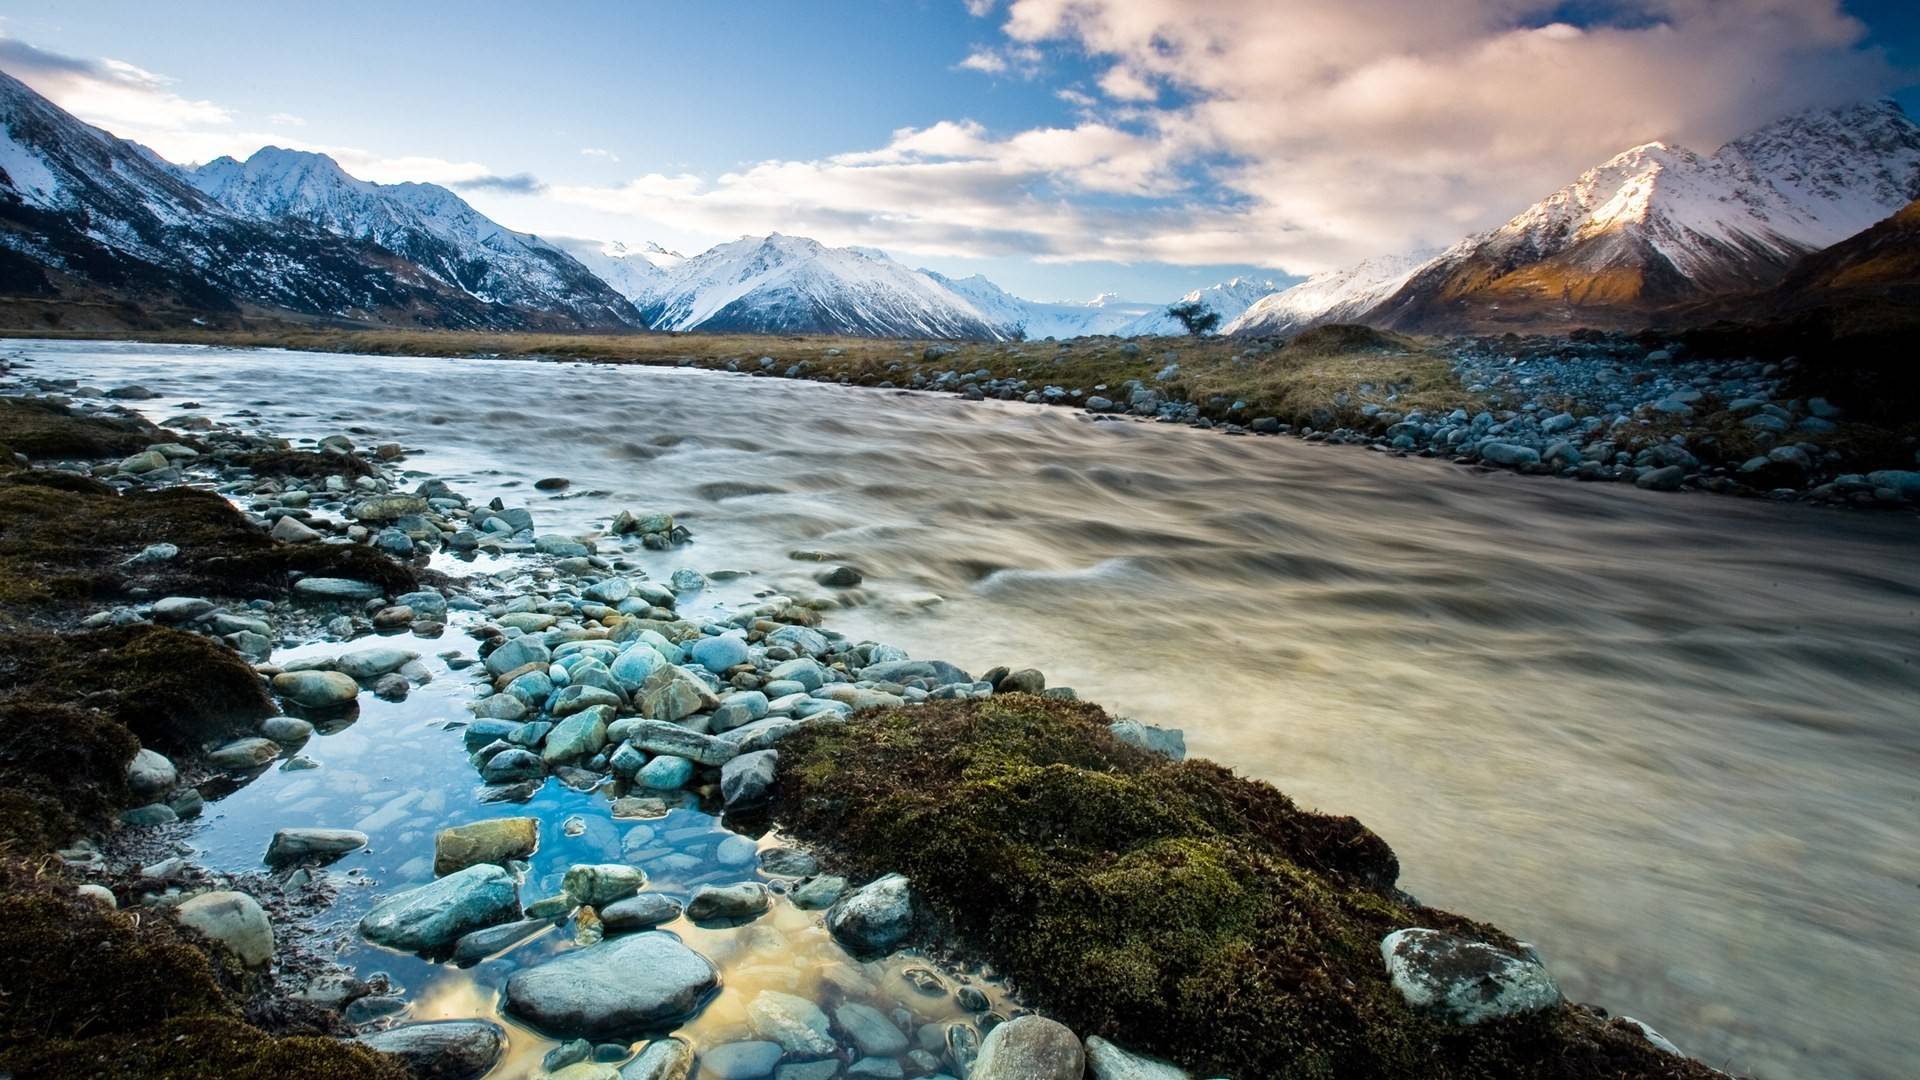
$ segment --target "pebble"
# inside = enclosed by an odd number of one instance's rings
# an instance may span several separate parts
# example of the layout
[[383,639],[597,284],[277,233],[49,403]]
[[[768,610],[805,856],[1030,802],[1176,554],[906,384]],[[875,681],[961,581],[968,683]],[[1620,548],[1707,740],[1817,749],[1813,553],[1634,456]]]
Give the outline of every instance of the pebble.
[[912,928],[912,903],[908,880],[900,874],[889,874],[841,897],[829,911],[826,921],[828,929],[841,944],[855,954],[871,954],[889,952],[905,940]]
[[391,896],[379,901],[360,922],[361,933],[376,944],[408,952],[431,953],[449,948],[459,937],[471,931],[515,919],[519,914],[518,885],[506,871],[488,863],[465,868],[419,888]]
[[1556,985],[1536,956],[1517,953],[1441,931],[1412,927],[1385,936],[1380,949],[1393,985],[1411,1007],[1463,1026],[1535,1012],[1556,1006],[1562,998]]
[[275,942],[273,928],[265,912],[252,896],[236,891],[213,891],[191,898],[174,909],[180,923],[224,945],[247,967],[261,967],[272,959]]
[[506,981],[504,1009],[556,1036],[607,1039],[634,1038],[682,1023],[699,1009],[719,984],[718,972],[710,962],[669,934],[653,931],[606,939],[601,943],[564,952],[554,958],[517,971]]
[[398,1057],[409,1071],[416,1076],[439,1077],[455,1080],[483,1076],[496,1065],[506,1050],[507,1034],[499,1025],[483,1020],[441,1020],[401,1025],[356,1037],[355,1041],[381,1052]]
[[686,906],[686,916],[697,922],[722,922],[756,918],[771,908],[771,894],[765,885],[757,882],[743,882],[725,886],[703,885],[696,889]]
[[265,864],[277,868],[299,862],[328,862],[366,846],[369,839],[365,833],[354,830],[326,828],[287,828],[276,831],[269,844],[264,857]]
[[1056,1021],[1035,1015],[1016,1017],[993,1028],[982,1042],[977,1059],[968,1074],[970,1080],[1081,1080],[1086,1069],[1085,1054],[1081,1042],[1070,1029]]
[[316,709],[338,708],[356,700],[361,689],[352,677],[337,671],[315,670],[284,671],[272,678],[272,686],[275,693],[301,706]]

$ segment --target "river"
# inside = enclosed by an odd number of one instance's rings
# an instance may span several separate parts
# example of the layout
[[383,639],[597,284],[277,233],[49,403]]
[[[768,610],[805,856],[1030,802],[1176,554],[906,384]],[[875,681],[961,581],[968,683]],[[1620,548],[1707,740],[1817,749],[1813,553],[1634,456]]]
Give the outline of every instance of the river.
[[[1360,817],[1399,852],[1403,887],[1430,904],[1466,912],[1538,944],[1568,995],[1643,1019],[1710,1064],[1766,1077],[1907,1077],[1920,1056],[1920,694],[1920,524],[1911,513],[1864,513],[1530,478],[1281,438],[1242,438],[1037,406],[693,371],[514,361],[387,358],[124,344],[11,342],[0,350],[33,359],[29,373],[107,386],[139,381],[164,395],[136,407],[159,420],[191,398],[207,415],[302,440],[348,431],[363,445],[394,440],[415,451],[407,461],[473,497],[531,506],[542,532],[591,530],[621,508],[671,512],[695,532],[695,544],[646,557],[655,579],[680,566],[748,571],[751,586],[817,593],[794,549],[828,549],[866,573],[866,583],[826,625],[969,667],[1032,666],[1118,713],[1185,729],[1189,750],[1273,783],[1307,805]],[[470,786],[469,766],[449,752],[444,775]],[[533,479],[567,476],[568,493],[536,493]],[[220,847],[231,812],[209,823],[207,845]]]

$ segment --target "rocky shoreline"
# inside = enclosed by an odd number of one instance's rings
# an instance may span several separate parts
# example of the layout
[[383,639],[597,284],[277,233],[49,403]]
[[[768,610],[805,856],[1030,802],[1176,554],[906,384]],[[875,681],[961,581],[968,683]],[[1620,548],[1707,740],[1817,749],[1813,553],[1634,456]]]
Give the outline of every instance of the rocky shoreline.
[[[35,888],[59,890],[65,911],[155,910],[209,941],[228,997],[243,997],[255,1070],[293,1036],[312,1060],[275,1076],[395,1075],[391,1056],[416,1076],[479,1076],[503,1057],[511,1036],[489,1017],[409,1022],[405,995],[325,962],[301,929],[343,883],[331,865],[369,842],[347,827],[280,829],[263,855],[266,872],[214,873],[191,864],[187,818],[268,768],[301,769],[301,747],[352,721],[363,695],[402,700],[436,675],[421,652],[465,634],[478,648],[441,650],[445,670],[472,680],[471,718],[449,727],[447,753],[466,752],[481,805],[523,804],[549,783],[592,795],[619,836],[618,859],[531,873],[543,832],[575,825],[501,815],[437,831],[428,884],[374,900],[356,931],[378,946],[460,965],[509,962],[500,1011],[554,1041],[539,1067],[566,1080],[870,1076],[1119,1078],[1369,1071],[1372,1075],[1712,1076],[1640,1024],[1563,1001],[1538,954],[1494,929],[1421,906],[1394,888],[1394,855],[1358,822],[1300,811],[1273,789],[1185,757],[1179,734],[1108,716],[1030,668],[973,674],[822,626],[832,590],[860,583],[856,568],[824,564],[820,599],[766,593],[722,616],[681,613],[711,582],[691,570],[654,582],[640,558],[693,539],[666,514],[622,513],[591,536],[543,534],[529,509],[471,500],[437,478],[404,473],[405,449],[331,437],[304,451],[183,414],[157,430],[109,409],[151,391],[39,383],[20,385],[56,400],[0,402],[0,442],[9,448],[0,495],[31,494],[49,520],[76,512],[63,498],[193,501],[191,516],[159,518],[108,552],[0,529],[5,618],[41,644],[7,667],[93,642],[125,655],[131,643],[213,649],[193,676],[234,682],[218,711],[145,693],[138,701],[186,727],[172,734],[108,722],[90,767],[119,770],[72,818],[42,805],[45,837],[70,827],[99,834],[41,856]],[[915,948],[950,958],[914,969],[924,1002],[886,1000],[852,963],[824,1001],[763,988],[699,1044],[671,1032],[719,1006],[720,970],[666,924],[748,935],[784,917],[819,928],[856,964]],[[0,1025],[0,1065],[23,1075],[77,1075],[105,1054],[135,1074],[196,1075],[138,1039],[102,1047],[85,1027],[32,1039],[18,1020]],[[702,857],[674,849],[663,824],[678,810],[710,814],[730,833]],[[712,880],[669,894],[653,884],[688,858]],[[447,555],[512,565],[454,581]],[[41,716],[25,701],[4,734],[10,746]],[[524,963],[512,954],[543,938],[572,946]],[[318,641],[338,646],[275,663],[277,648]],[[809,846],[760,845],[774,826]],[[1103,944],[1124,931],[1129,953]]]

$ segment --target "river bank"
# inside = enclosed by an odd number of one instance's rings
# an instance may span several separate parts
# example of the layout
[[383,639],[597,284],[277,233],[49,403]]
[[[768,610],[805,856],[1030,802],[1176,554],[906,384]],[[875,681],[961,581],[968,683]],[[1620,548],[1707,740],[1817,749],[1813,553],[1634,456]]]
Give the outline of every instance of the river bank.
[[[478,665],[455,667],[449,658],[447,671],[487,672],[487,684],[478,688],[482,693],[476,713],[520,712],[515,719],[484,715],[446,735],[476,754],[475,766],[482,778],[495,781],[497,797],[534,797],[519,791],[537,778],[558,777],[559,785],[587,788],[582,797],[598,807],[598,816],[641,815],[643,820],[667,816],[690,800],[696,805],[733,802],[735,810],[744,810],[757,801],[750,792],[759,773],[735,762],[780,763],[753,755],[777,751],[771,746],[761,751],[755,739],[775,740],[802,728],[818,727],[851,733],[873,730],[866,725],[883,724],[899,725],[903,718],[896,713],[893,720],[864,719],[841,723],[841,719],[854,705],[901,709],[909,702],[927,698],[951,699],[956,703],[942,708],[976,710],[998,700],[1032,717],[1031,724],[1046,725],[1048,715],[1038,704],[1022,705],[1022,696],[1045,688],[1043,678],[1032,672],[1007,672],[994,679],[974,680],[950,666],[908,660],[902,653],[868,642],[848,642],[811,627],[819,618],[815,608],[773,595],[759,597],[723,618],[686,619],[679,613],[692,607],[699,594],[722,586],[695,582],[694,577],[676,578],[668,584],[654,584],[635,574],[636,567],[621,562],[632,555],[610,555],[594,550],[601,545],[635,554],[675,543],[673,525],[644,512],[632,515],[630,532],[583,537],[550,534],[543,536],[534,530],[531,515],[512,507],[477,507],[431,477],[414,477],[404,484],[398,483],[391,457],[383,453],[357,454],[350,445],[337,444],[315,450],[322,463],[345,458],[365,465],[369,472],[350,481],[347,474],[360,472],[360,465],[337,464],[341,472],[272,481],[271,490],[262,490],[252,467],[235,473],[232,459],[213,458],[204,463],[181,466],[179,462],[193,462],[200,452],[169,458],[163,451],[164,465],[145,457],[146,449],[123,458],[104,468],[104,475],[126,486],[164,486],[204,467],[215,468],[222,483],[243,485],[245,505],[274,522],[274,527],[295,537],[291,547],[321,545],[317,550],[338,546],[343,550],[366,550],[362,548],[326,544],[320,537],[324,532],[355,543],[365,541],[389,551],[404,551],[411,555],[428,555],[428,550],[470,550],[480,556],[531,559],[532,575],[517,591],[495,589],[499,582],[482,583],[480,590],[442,588],[415,591],[410,595],[395,595],[405,582],[376,586],[378,594],[344,585],[295,585],[296,591],[305,594],[309,603],[332,592],[336,612],[319,635],[321,648],[306,659],[298,656],[272,664],[281,657],[272,652],[261,660],[269,662],[255,670],[273,677],[271,684],[286,710],[315,709],[325,721],[329,709],[337,709],[351,702],[357,709],[368,688],[389,697],[425,692],[419,681],[419,668],[407,675],[408,667],[426,659],[416,654],[408,658],[398,655],[414,651],[394,648],[358,649],[341,654],[337,642],[355,636],[363,636],[381,627],[402,637],[429,639],[455,631],[476,634],[485,654]],[[1273,865],[1297,888],[1310,883],[1311,891],[1296,895],[1296,902],[1311,910],[1326,889],[1343,898],[1342,904],[1359,904],[1371,913],[1367,925],[1378,928],[1388,924],[1379,920],[1392,914],[1402,920],[1420,914],[1457,929],[1471,930],[1505,952],[1498,957],[1503,970],[1510,965],[1528,974],[1522,981],[1536,988],[1540,985],[1532,973],[1537,970],[1526,955],[1516,952],[1512,941],[1488,928],[1458,922],[1435,911],[1400,907],[1409,901],[1392,893],[1391,856],[1377,840],[1350,822],[1336,832],[1345,848],[1364,838],[1360,848],[1370,854],[1359,864],[1304,857],[1305,850],[1275,838],[1276,852],[1291,853],[1289,858]],[[1532,1040],[1503,1038],[1497,1023],[1492,1029],[1469,1026],[1456,1036],[1452,1051],[1461,1054],[1463,1063],[1475,1060],[1491,1039],[1519,1054],[1535,1063],[1530,1069],[1547,1069],[1546,1063],[1566,1060],[1565,1038],[1578,1037],[1586,1045],[1598,1048],[1600,1061],[1614,1068],[1615,1075],[1623,1064],[1641,1063],[1649,1075],[1684,1075],[1694,1067],[1652,1050],[1634,1031],[1615,1025],[1605,1025],[1593,1014],[1552,1003],[1553,998],[1535,997],[1523,1012],[1550,1013],[1554,1020],[1544,1031],[1536,1025],[1528,1029]],[[1102,723],[1095,729],[1087,729],[1088,717],[1084,713],[1078,721],[1064,723],[1053,737],[1058,744],[1046,753],[1047,761],[1030,760],[1028,766],[1041,768],[1049,777],[1064,767],[1071,778],[1074,769],[1085,768],[1103,754],[1108,763],[1094,770],[1092,776],[1108,775],[1117,770],[1139,774],[1141,783],[1170,784],[1179,789],[1200,783],[1208,774],[1193,767],[1158,764],[1138,750],[1124,749],[1110,741]],[[1385,1010],[1371,1022],[1386,1025],[1403,1034],[1432,1029],[1422,1027],[1437,1022],[1411,1010],[1405,1002],[1388,990],[1387,966],[1379,960],[1376,940],[1371,958],[1365,955],[1368,950],[1345,945],[1323,958],[1322,965],[1359,985],[1367,986],[1374,997],[1367,1011]],[[598,920],[606,934],[605,920],[599,909],[613,910],[624,900],[616,897],[609,904],[599,893],[601,879],[612,879],[608,887],[618,892],[634,881],[633,873],[599,869],[580,876],[581,885],[574,887],[572,869],[603,867],[613,864],[583,863],[567,867],[549,866],[546,873],[527,876],[529,882],[537,879],[560,895],[572,896],[576,903],[557,906],[556,913],[571,912],[575,921],[572,934],[576,941],[594,937],[593,923]],[[221,622],[222,618],[248,619],[247,615],[221,610],[209,602],[205,609],[193,602],[203,598],[154,596],[151,603],[133,603],[110,607],[98,613],[106,617],[99,621],[138,624],[158,614],[201,629],[216,630],[230,627],[224,635],[232,647],[258,649],[258,643],[243,635],[259,633],[258,629]],[[716,884],[711,881],[695,885],[683,898],[687,906],[700,902],[702,895],[709,897],[708,906],[720,905],[715,915],[732,912],[739,918],[748,913],[743,909],[764,904],[783,911],[788,904],[778,898],[778,888],[738,889],[739,881],[702,894],[700,888]],[[1240,801],[1251,797],[1269,802],[1271,810],[1252,816],[1263,828],[1289,828],[1310,820],[1323,820],[1314,815],[1299,816],[1269,788],[1251,784],[1229,801]],[[1356,1027],[1329,1030],[1329,1036],[1338,1035],[1337,1046],[1310,1042],[1289,1052],[1307,1059],[1322,1053],[1375,1053],[1378,1049],[1355,1045],[1374,1041],[1356,1037],[1370,1029],[1363,1023]],[[350,853],[354,848],[337,847],[353,838],[337,836],[326,838],[307,833],[297,834],[287,842],[305,853],[302,857],[320,861]],[[1197,929],[1210,948],[1237,952],[1252,947],[1255,957],[1262,954],[1260,945],[1244,941],[1245,925]],[[854,863],[874,858],[875,851],[821,834],[822,853]],[[874,919],[841,917],[837,928],[832,914],[826,920],[842,943],[852,933],[855,945],[874,944],[866,929],[847,930],[849,922],[863,926],[874,923]],[[803,775],[831,777],[838,767],[821,770],[807,768],[814,752],[800,743],[790,764]],[[763,1018],[758,1025],[770,1031],[784,1031],[797,1045],[818,1047],[820,1043],[793,1029]],[[312,633],[298,616],[299,606],[288,611],[290,621],[282,629],[295,642]],[[979,858],[984,850],[963,845],[957,849],[947,849],[956,871],[965,869],[967,858]],[[1178,874],[1163,880],[1165,892],[1161,899],[1171,901],[1176,911],[1184,904]],[[641,824],[615,842],[615,850],[625,853],[632,842],[636,854],[655,838],[651,832],[637,841],[632,840]],[[1138,839],[1159,842],[1171,839],[1165,826],[1142,821]],[[760,785],[774,818],[781,818],[781,785],[767,786]],[[788,1065],[799,1064],[810,1052],[780,1043],[772,1061],[789,1056]],[[850,576],[822,567],[823,588],[847,588]],[[375,917],[380,908],[374,907],[360,926],[385,935],[393,921]],[[990,936],[961,939],[958,943],[992,956],[995,938]],[[752,1002],[742,1002],[746,1014],[736,1022],[744,1026],[744,1034],[766,1034],[756,1027]],[[450,612],[468,611],[474,622],[460,626],[461,615],[439,618],[432,596],[437,594]],[[95,582],[85,595],[97,602],[102,592],[127,589],[125,583]],[[1124,1034],[1107,1026],[1117,1021],[1094,1017],[1079,1032],[1090,1035],[1097,1028],[1114,1035]],[[487,878],[485,891],[493,892],[499,879],[512,876],[511,870],[506,874],[484,872],[468,875],[470,881]],[[187,545],[176,545],[179,549],[172,557],[156,560],[163,563],[184,557],[192,565],[200,556]],[[576,951],[583,955],[602,944],[595,942],[580,950],[563,950],[559,956],[524,970],[536,971]],[[647,794],[637,794],[630,790],[634,781],[646,769],[656,770],[645,785]],[[1000,1037],[1002,1043],[1013,1040],[1012,1031],[1035,1031],[1035,1025],[1004,1024],[1007,1034]],[[459,869],[434,880],[447,882],[471,870],[496,865],[490,862]],[[817,878],[800,877],[786,895],[794,899]],[[1128,821],[1134,821],[1135,811],[1123,809],[1136,801],[1131,797],[1115,796]],[[966,873],[975,880],[999,869],[990,863]],[[266,749],[256,745],[220,748],[234,751],[229,760],[238,761],[240,752]],[[1050,1034],[1032,1036],[1044,1045],[1057,1044],[1057,1032],[1042,1028]],[[1069,779],[1068,792],[1079,790],[1079,786],[1090,781],[1099,787],[1105,781]],[[1155,1037],[1142,1032],[1126,1033],[1172,1046],[1167,1035]],[[1109,1052],[1089,1044],[1096,1062],[1096,1075],[1102,1075],[1098,1062]],[[721,838],[708,852],[715,860],[730,841]],[[827,1033],[844,1031],[849,1024],[837,1016]],[[727,1056],[765,1055],[763,1049],[731,1051]],[[670,858],[687,853],[669,850],[652,853],[651,858]],[[621,724],[627,724],[617,749],[612,749],[615,730]],[[1061,1015],[1072,1022],[1082,1007],[1069,1006]],[[285,523],[294,522],[317,535],[307,538]],[[441,945],[458,945],[452,940],[424,942],[431,951]],[[816,750],[822,755],[847,752],[844,745],[837,750],[823,746]],[[707,732],[696,730],[702,723],[676,723],[704,716]],[[645,932],[625,938],[611,936],[607,941],[634,940],[649,937]],[[725,1011],[718,1001],[707,1004],[706,1014]],[[602,902],[574,909],[589,894]],[[326,725],[322,723],[308,736],[324,739]],[[543,833],[540,851],[559,839]],[[1540,1071],[1539,1075],[1587,1075],[1579,1072]],[[556,1016],[544,1025],[550,1030],[566,1021]],[[504,914],[506,906],[496,897],[487,901]],[[214,561],[225,567],[230,555],[222,551]],[[581,825],[583,835],[594,830],[583,814]],[[637,763],[632,753],[622,758],[621,749],[648,756]],[[1066,795],[1069,804],[1081,805],[1082,795]],[[1084,886],[1067,881],[1062,886],[1069,893]],[[1089,970],[1085,976],[1097,986],[1098,970]],[[126,555],[137,557],[153,544],[146,544]],[[601,796],[635,800],[624,806]],[[1225,823],[1215,820],[1207,822],[1207,829],[1220,829]],[[756,856],[764,868],[768,863],[766,849]],[[511,727],[494,729],[484,726],[488,720]],[[519,859],[507,855],[501,859],[511,868]],[[299,729],[277,724],[282,733],[297,733]],[[38,558],[54,560],[54,553],[43,549]],[[953,995],[963,1007],[968,1000],[964,992]],[[505,755],[516,755],[505,762],[513,768],[496,766]],[[510,979],[506,993],[511,1007],[514,996]],[[742,927],[723,926],[714,932],[722,934]],[[1145,985],[1165,985],[1158,979],[1148,976]],[[828,909],[844,912],[862,910],[857,906]],[[858,1021],[866,1016],[857,1009],[848,1014]],[[1336,1061],[1389,1060],[1337,1057]],[[523,570],[512,570],[509,580],[518,580]],[[1137,834],[1130,825],[1122,831],[1130,838]],[[874,740],[873,747],[888,745],[892,740]],[[650,1049],[628,1064],[633,1065],[646,1058]],[[441,528],[436,519],[461,527]],[[1201,843],[1203,839],[1195,835],[1183,843]],[[414,488],[411,494],[398,494],[395,489]],[[875,1065],[873,1075],[885,1074],[881,1065]],[[1196,883],[1210,886],[1214,882],[1203,877]],[[938,891],[930,895],[936,905],[941,901]],[[607,742],[595,747],[596,733]],[[730,767],[735,772],[731,783],[725,769]],[[402,675],[399,685],[392,682],[391,675]],[[753,1043],[753,1039],[734,1039],[733,1043]],[[975,992],[986,1000],[986,992],[975,986]],[[836,841],[845,845],[845,850],[834,851]],[[461,905],[447,904],[434,909],[438,911]],[[301,583],[316,581],[312,575],[300,579]],[[700,829],[704,835],[713,835],[716,829]],[[790,874],[774,874],[775,879],[795,877]],[[849,1058],[849,1065],[857,1068],[859,1059]],[[155,444],[186,447],[182,442]],[[267,763],[260,760],[249,767],[255,769]],[[520,907],[517,888],[513,908]],[[944,1047],[948,1055],[955,1053],[951,1045]],[[1032,748],[1019,751],[1031,758]],[[636,859],[636,863],[649,864],[651,859]],[[744,721],[737,726],[728,726],[732,720]],[[1180,825],[1187,830],[1196,827],[1191,823]],[[1283,987],[1276,991],[1284,997],[1288,991]],[[631,542],[614,538],[631,535]],[[798,690],[782,684],[799,683]],[[813,1026],[804,1022],[800,1026],[813,1031]],[[865,1053],[856,1040],[854,1050]],[[1192,962],[1190,957],[1180,957],[1179,962]],[[764,707],[766,715],[752,716]],[[679,1054],[670,1048],[660,1054]],[[298,755],[286,759],[289,763],[299,760]],[[996,741],[988,741],[988,747],[1001,745]],[[1088,872],[1110,868],[1088,867]],[[57,477],[55,483],[73,483]],[[1466,1065],[1464,1075],[1475,1074]],[[297,874],[303,870],[297,867],[288,873]],[[349,700],[347,683],[353,684]],[[180,475],[166,475],[171,468]],[[484,734],[488,740],[475,745]],[[1130,969],[1137,971],[1137,958]],[[310,882],[316,873],[308,870]],[[543,677],[549,685],[538,685]],[[581,914],[591,908],[594,915]],[[782,769],[772,770],[777,778]],[[165,828],[164,824],[144,827]],[[350,595],[352,602],[340,601]],[[807,685],[817,679],[819,686]],[[1038,928],[1026,927],[1028,934]],[[974,1075],[994,1075],[986,1071]],[[1009,754],[1015,744],[1008,743]],[[1178,986],[1169,990],[1179,994]],[[527,663],[512,663],[524,658]],[[878,924],[889,925],[884,918]],[[565,685],[551,685],[557,680]]]
[[519,358],[686,367],[879,388],[903,388],[1081,409],[1099,416],[1184,424],[1234,435],[1292,436],[1317,443],[1358,446],[1395,456],[1437,458],[1462,466],[1634,486],[1656,492],[1698,491],[1783,501],[1906,511],[1920,505],[1920,418],[1911,402],[1866,395],[1856,379],[1792,357],[1723,356],[1656,335],[1578,331],[1568,336],[1417,339],[1356,326],[1328,326],[1289,339],[1149,338],[993,343],[707,334],[563,335],[351,330],[184,331],[128,339],[376,355]]

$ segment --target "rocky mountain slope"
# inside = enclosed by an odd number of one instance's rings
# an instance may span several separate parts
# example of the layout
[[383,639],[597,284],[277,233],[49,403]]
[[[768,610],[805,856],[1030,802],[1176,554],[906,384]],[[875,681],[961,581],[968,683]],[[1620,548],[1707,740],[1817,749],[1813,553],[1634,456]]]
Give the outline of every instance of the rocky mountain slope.
[[1394,280],[1357,267],[1346,280],[1371,283],[1349,291],[1337,274],[1299,287],[1292,300],[1273,299],[1268,306],[1287,309],[1279,319],[1243,320],[1238,331],[1286,331],[1330,321],[1356,321],[1407,330],[1460,330],[1567,325],[1642,325],[1659,310],[1713,296],[1750,292],[1779,282],[1798,261],[1883,219],[1920,195],[1920,128],[1892,101],[1798,114],[1734,140],[1709,156],[1655,141],[1622,152],[1493,230],[1466,238],[1415,269],[1386,296],[1365,304],[1368,292]]
[[1411,255],[1379,257],[1346,269],[1317,274],[1289,288],[1260,297],[1223,326],[1222,334],[1281,335],[1328,323],[1360,321],[1368,311],[1401,288],[1436,253],[1424,252]]
[[447,188],[425,183],[376,184],[351,177],[332,159],[321,154],[265,147],[243,162],[225,156],[181,173],[191,184],[234,215],[269,223],[299,221],[337,236],[373,243],[412,262],[436,280],[486,303],[573,319],[583,327],[620,328],[636,325],[637,317],[630,303],[570,254],[532,235],[508,230],[484,216]]
[[[28,304],[46,302],[114,309],[125,322],[260,314],[393,325],[504,329],[529,327],[567,329],[609,324],[604,317],[584,318],[579,310],[526,306],[510,295],[484,296],[447,280],[448,276],[368,237],[337,232],[298,216],[267,218],[230,210],[148,149],[85,124],[12,77],[0,72],[0,296]],[[587,274],[577,288],[619,299]],[[46,317],[57,327],[60,313],[48,307]]]

